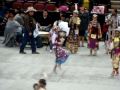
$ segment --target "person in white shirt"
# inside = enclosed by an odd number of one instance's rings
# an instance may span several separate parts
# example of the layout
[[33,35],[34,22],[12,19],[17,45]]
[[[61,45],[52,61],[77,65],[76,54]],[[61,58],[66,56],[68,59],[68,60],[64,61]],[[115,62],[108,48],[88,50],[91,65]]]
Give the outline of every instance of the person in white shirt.
[[69,25],[68,27],[68,23],[69,22],[65,21],[65,14],[60,14],[60,20],[57,21],[53,24],[56,25],[59,27],[59,31],[62,31],[66,33],[65,38],[65,40],[63,46],[65,46],[66,42],[66,38],[68,37],[70,30]]
[[68,26],[68,22],[65,21],[65,15],[63,14],[60,15],[60,20],[54,22],[53,26],[54,24],[54,26],[58,26],[60,30],[61,31],[65,31],[66,32],[66,36],[70,35],[69,34],[70,28]]
[[117,26],[120,26],[120,15],[117,14],[117,9],[113,9],[112,13],[107,16],[106,17],[106,21],[108,24],[109,25],[108,36],[109,40],[111,37],[114,37],[115,29],[119,27]]

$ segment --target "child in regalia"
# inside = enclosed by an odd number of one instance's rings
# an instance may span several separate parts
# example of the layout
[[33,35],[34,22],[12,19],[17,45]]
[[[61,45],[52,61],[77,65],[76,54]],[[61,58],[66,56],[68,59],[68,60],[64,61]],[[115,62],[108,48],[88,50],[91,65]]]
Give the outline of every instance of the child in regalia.
[[120,54],[120,30],[119,32],[120,27],[119,29],[116,29],[115,32],[115,36],[113,38],[113,44],[112,57],[112,65],[113,67],[112,76],[118,76],[119,74],[119,68]]
[[61,69],[61,64],[65,63],[65,62],[67,59],[69,55],[67,51],[63,48],[63,44],[65,40],[65,38],[60,36],[60,35],[59,33],[57,39],[56,37],[55,46],[55,54],[56,58],[55,65],[53,70],[56,74],[57,73],[56,69],[59,68]]
[[67,47],[71,52],[72,54],[77,53],[79,45],[79,35],[78,37],[79,33],[79,30],[77,25],[75,24],[71,26],[70,33],[67,39],[67,45],[68,43]]
[[90,55],[96,55],[97,54],[97,50],[99,47],[99,43],[98,39],[100,39],[102,37],[100,24],[99,24],[97,20],[97,16],[95,13],[93,16],[93,19],[90,23],[88,27],[88,46],[90,49]]

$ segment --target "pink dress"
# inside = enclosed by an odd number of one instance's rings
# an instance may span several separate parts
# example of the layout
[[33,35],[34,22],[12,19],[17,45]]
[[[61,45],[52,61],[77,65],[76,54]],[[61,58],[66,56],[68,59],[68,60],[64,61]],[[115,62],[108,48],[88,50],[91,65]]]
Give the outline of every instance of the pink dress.
[[60,42],[60,38],[59,40],[57,37],[55,45],[57,47],[55,49],[56,61],[57,64],[63,64],[67,59],[69,55],[67,51],[64,49],[63,49],[62,45],[61,45],[57,42]]

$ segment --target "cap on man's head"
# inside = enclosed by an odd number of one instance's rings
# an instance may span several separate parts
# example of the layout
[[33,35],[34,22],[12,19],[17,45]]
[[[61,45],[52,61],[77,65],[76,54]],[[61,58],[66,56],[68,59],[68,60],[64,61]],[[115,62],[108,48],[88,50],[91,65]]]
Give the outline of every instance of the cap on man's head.
[[36,12],[37,10],[33,8],[35,7],[30,6],[30,8],[29,6],[25,12],[27,13],[30,12]]

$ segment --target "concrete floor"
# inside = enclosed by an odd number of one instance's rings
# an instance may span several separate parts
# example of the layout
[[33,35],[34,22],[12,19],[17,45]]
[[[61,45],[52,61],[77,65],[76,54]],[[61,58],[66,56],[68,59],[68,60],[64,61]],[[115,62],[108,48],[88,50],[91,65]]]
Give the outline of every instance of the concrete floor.
[[111,71],[112,69],[111,60],[108,55],[105,54],[104,45],[102,42],[100,45],[100,49],[98,53],[98,56],[87,56],[89,55],[89,51],[86,47],[80,48],[77,54],[73,54],[69,57],[67,62],[66,63],[62,65],[62,70],[60,70],[59,69],[58,74],[53,73],[52,71],[54,64],[54,62],[55,58],[53,53],[49,53],[45,48],[39,49],[37,50],[41,53],[37,55],[35,55],[31,54],[31,52],[29,48],[25,48],[27,49],[25,50],[27,53],[28,54],[24,55],[19,54],[19,48],[9,48],[5,47],[1,44],[3,39],[3,38],[0,37],[0,90],[33,90],[32,86],[36,81],[37,83],[39,79],[44,77],[44,73],[45,74],[47,75],[46,80],[47,78],[47,90],[120,90],[120,79],[118,78],[110,78]]

